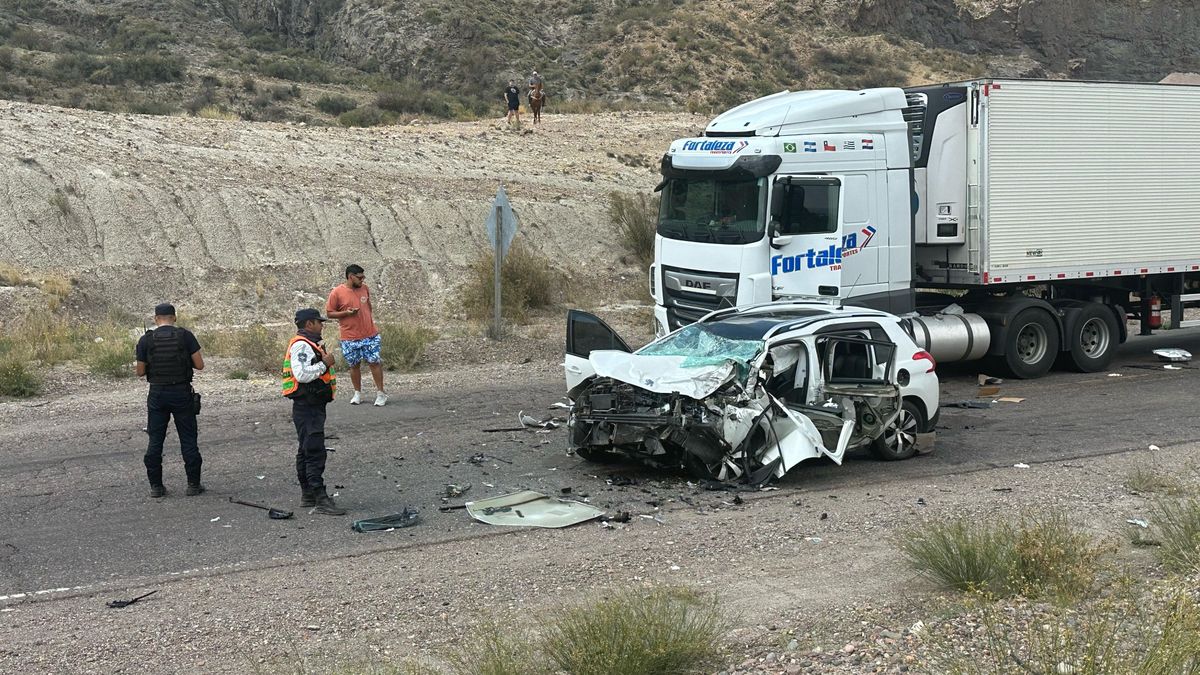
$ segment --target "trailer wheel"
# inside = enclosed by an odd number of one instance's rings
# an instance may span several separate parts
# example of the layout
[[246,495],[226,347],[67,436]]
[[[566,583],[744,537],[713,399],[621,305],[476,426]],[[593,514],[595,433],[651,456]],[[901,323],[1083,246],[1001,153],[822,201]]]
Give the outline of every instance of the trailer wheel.
[[1045,310],[1030,307],[1018,313],[1005,336],[1005,352],[1001,364],[1012,376],[1023,379],[1034,379],[1046,374],[1053,365],[1059,354],[1060,341],[1056,322]]
[[893,422],[886,427],[881,435],[873,441],[871,448],[872,452],[877,458],[887,461],[901,460],[913,457],[917,453],[916,434],[925,428],[925,420],[920,408],[916,403],[910,400],[904,400],[901,409]]
[[1066,365],[1079,372],[1097,372],[1106,369],[1115,356],[1119,328],[1114,313],[1107,307],[1098,303],[1089,303],[1080,310],[1071,335],[1069,337],[1069,350],[1066,354]]

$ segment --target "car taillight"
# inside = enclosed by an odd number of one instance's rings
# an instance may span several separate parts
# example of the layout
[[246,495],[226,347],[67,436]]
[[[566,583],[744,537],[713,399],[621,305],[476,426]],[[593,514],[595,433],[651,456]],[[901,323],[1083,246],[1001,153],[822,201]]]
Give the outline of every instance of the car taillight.
[[926,351],[920,350],[912,356],[912,361],[928,360],[929,366],[925,372],[927,373],[936,371],[936,362],[932,355]]

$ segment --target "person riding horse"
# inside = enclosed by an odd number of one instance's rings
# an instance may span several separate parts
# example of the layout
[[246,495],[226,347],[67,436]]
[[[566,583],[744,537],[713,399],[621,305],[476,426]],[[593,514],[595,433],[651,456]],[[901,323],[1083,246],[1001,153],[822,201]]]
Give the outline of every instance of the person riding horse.
[[533,114],[535,124],[540,120],[540,112],[545,100],[545,94],[543,88],[543,79],[535,69],[528,80],[528,92],[527,97],[530,110]]

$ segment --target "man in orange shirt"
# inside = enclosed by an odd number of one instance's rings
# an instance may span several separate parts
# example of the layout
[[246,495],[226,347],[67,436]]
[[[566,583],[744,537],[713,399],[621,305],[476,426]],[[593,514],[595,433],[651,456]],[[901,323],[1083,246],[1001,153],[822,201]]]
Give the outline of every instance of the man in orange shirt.
[[384,390],[381,354],[381,337],[373,320],[369,288],[364,284],[365,270],[357,264],[350,264],[345,271],[346,282],[332,289],[327,302],[326,313],[328,317],[338,320],[342,353],[350,369],[351,379],[354,390],[350,403],[357,406],[361,401],[361,362],[367,361],[377,392],[374,406],[383,406],[389,398]]

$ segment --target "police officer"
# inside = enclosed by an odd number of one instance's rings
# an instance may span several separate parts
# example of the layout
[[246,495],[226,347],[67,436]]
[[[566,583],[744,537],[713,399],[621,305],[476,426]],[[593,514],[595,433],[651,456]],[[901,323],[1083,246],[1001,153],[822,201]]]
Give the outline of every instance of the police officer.
[[281,373],[283,395],[292,400],[292,416],[298,439],[298,449],[296,457],[296,472],[302,491],[301,506],[316,507],[316,512],[327,515],[344,515],[346,511],[338,507],[328,494],[323,479],[327,455],[324,431],[327,404],[333,401],[336,390],[336,378],[332,370],[333,356],[321,346],[323,323],[329,320],[315,309],[306,308],[296,311],[295,318],[297,333],[288,344]]
[[144,461],[150,485],[150,496],[157,498],[167,494],[162,479],[162,453],[168,423],[173,416],[180,444],[188,484],[186,495],[200,495],[205,489],[200,482],[202,461],[198,446],[197,409],[192,385],[193,371],[205,368],[197,338],[190,331],[176,326],[176,311],[172,304],[162,303],[155,307],[155,328],[142,336],[136,347],[136,374],[146,378],[149,384],[147,404],[149,441]]

